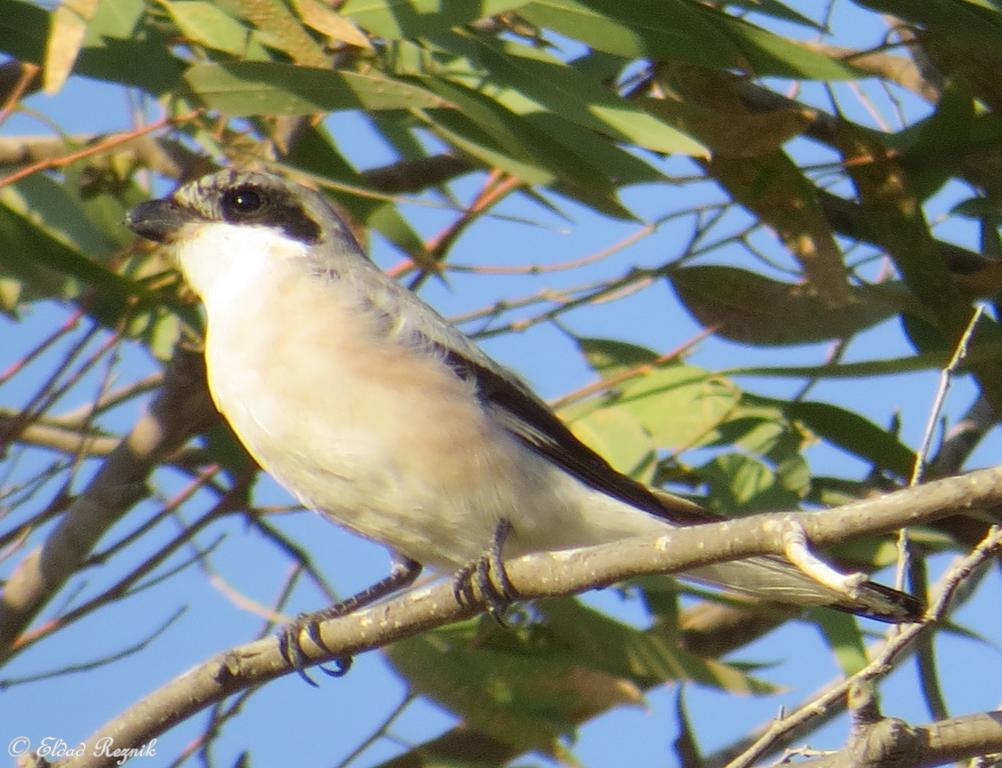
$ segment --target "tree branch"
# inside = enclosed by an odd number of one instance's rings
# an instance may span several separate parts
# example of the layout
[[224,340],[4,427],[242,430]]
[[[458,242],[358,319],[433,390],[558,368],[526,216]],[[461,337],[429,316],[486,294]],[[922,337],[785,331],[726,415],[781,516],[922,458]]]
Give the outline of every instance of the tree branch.
[[957,717],[920,726],[910,726],[897,718],[884,718],[862,729],[845,749],[818,759],[798,764],[810,768],[928,768],[987,754],[1002,752],[1002,710]]
[[[876,651],[867,665],[850,677],[831,686],[781,719],[773,721],[749,747],[734,759],[727,763],[726,768],[749,768],[808,722],[843,705],[847,697],[854,706],[854,717],[859,733],[879,721],[880,715],[869,689],[872,681],[884,676],[926,631],[928,626],[942,621],[948,614],[958,590],[983,563],[996,555],[1002,542],[1002,529],[995,525],[973,551],[954,564],[943,577],[939,588],[922,624],[913,624],[894,634]],[[884,734],[883,739],[891,734]]]
[[104,461],[101,468],[87,487],[70,505],[61,522],[43,544],[26,555],[15,569],[0,596],[0,662],[14,654],[18,648],[17,639],[34,618],[77,569],[106,530],[145,494],[145,479],[163,458],[182,444],[215,413],[205,386],[201,356],[179,349],[162,388],[147,413],[140,418],[133,429]]
[[[823,547],[860,535],[882,533],[907,525],[921,524],[965,510],[1002,504],[1002,469],[989,469],[900,491],[879,498],[815,513],[773,513],[707,525],[670,530],[661,537],[629,539],[612,544],[566,552],[534,554],[511,561],[505,566],[513,583],[524,599],[569,595],[646,574],[670,573],[759,554],[783,554],[790,524],[801,526],[814,546]],[[209,705],[236,692],[291,672],[280,652],[277,639],[270,637],[230,649],[187,671],[87,738],[85,754],[61,765],[86,768],[113,765],[113,757],[91,754],[91,748],[99,739],[110,738],[116,749],[136,748]],[[304,632],[299,639],[310,663],[319,663],[381,647],[432,628],[468,618],[483,610],[482,598],[476,594],[470,604],[458,605],[451,582],[447,581],[405,593],[394,600],[322,624],[319,629],[326,650],[318,648]]]

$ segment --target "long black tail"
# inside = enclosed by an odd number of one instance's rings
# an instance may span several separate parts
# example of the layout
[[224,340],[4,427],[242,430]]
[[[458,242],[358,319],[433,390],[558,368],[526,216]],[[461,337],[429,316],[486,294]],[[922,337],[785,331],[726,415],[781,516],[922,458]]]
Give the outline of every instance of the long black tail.
[[856,600],[834,603],[831,607],[847,612],[889,623],[908,623],[920,621],[925,611],[925,607],[922,601],[914,596],[872,581],[866,581],[859,587],[860,595]]

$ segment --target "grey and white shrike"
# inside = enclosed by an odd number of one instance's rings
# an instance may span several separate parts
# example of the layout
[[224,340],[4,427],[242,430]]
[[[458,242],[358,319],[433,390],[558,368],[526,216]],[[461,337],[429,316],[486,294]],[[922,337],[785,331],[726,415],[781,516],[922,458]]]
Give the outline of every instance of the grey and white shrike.
[[[211,397],[251,455],[302,503],[343,526],[390,548],[396,557],[391,576],[328,615],[343,613],[414,581],[422,565],[474,578],[485,589],[488,570],[506,588],[499,556],[577,548],[719,519],[690,502],[649,488],[620,473],[578,439],[531,390],[418,297],[385,275],[369,260],[322,194],[270,174],[224,170],[181,186],[173,195],[136,206],[126,224],[140,236],[166,244],[188,283],[200,297],[208,314],[205,352]],[[776,602],[831,606],[890,622],[915,620],[922,608],[915,598],[869,581],[851,598],[819,583],[783,559],[765,556],[703,567],[686,575]]]

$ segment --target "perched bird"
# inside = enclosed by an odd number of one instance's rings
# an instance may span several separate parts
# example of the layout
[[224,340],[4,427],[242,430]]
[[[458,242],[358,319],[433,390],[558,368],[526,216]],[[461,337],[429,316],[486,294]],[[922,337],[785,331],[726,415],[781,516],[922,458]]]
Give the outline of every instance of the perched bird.
[[[577,548],[719,519],[689,501],[652,490],[620,473],[578,439],[528,387],[410,291],[389,278],[372,263],[321,194],[271,174],[223,170],[184,185],[168,197],[143,203],[129,213],[126,225],[143,237],[167,244],[185,278],[202,300],[208,317],[205,352],[211,397],[251,455],[301,502],[339,524],[390,548],[396,557],[391,575],[370,589],[316,616],[342,614],[414,581],[422,565],[460,574],[458,585],[472,577],[483,590],[501,599],[507,590],[500,556]],[[852,599],[819,583],[782,559],[764,556],[703,567],[686,575],[774,601],[804,605],[828,605],[890,622],[914,620],[922,608],[914,597],[867,581]]]

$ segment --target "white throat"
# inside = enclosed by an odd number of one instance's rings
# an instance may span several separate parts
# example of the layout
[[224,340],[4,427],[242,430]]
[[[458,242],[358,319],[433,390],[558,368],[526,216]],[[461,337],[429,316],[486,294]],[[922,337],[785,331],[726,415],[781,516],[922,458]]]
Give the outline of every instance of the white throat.
[[305,257],[308,246],[269,227],[224,223],[204,223],[192,226],[174,243],[174,255],[188,283],[198,293],[211,316],[234,302],[246,301],[254,294],[253,285],[263,280],[272,284],[282,263],[287,264]]

